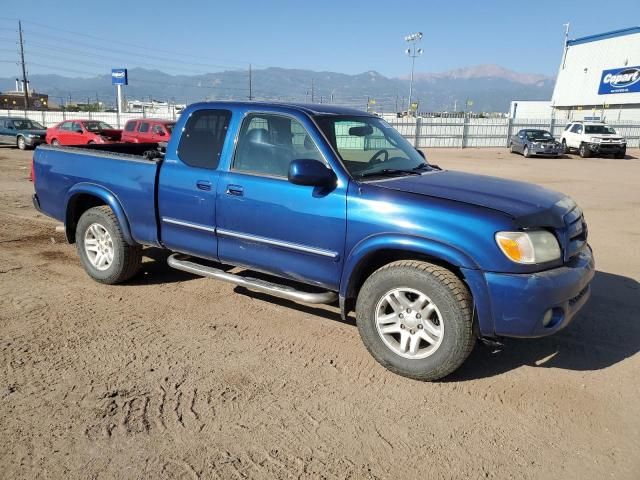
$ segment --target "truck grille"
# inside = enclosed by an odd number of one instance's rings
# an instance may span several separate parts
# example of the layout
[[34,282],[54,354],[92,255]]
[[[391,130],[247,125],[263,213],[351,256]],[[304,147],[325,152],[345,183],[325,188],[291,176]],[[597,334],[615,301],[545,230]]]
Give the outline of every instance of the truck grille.
[[565,223],[566,227],[564,251],[565,262],[569,260],[578,254],[587,243],[587,239],[588,231],[582,210],[577,206],[565,216]]

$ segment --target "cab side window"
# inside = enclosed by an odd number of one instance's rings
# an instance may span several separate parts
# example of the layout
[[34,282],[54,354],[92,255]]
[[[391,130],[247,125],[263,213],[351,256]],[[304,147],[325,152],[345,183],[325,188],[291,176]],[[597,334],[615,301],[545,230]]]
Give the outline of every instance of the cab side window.
[[71,130],[75,132],[83,130],[81,125],[80,122],[73,122],[71,129]]
[[583,133],[582,132],[582,125],[580,124],[576,124],[572,127],[571,132],[579,134]]
[[219,163],[231,116],[231,112],[227,110],[202,109],[192,113],[186,123],[178,147],[178,157],[189,166],[208,169],[216,169]]
[[244,121],[239,136],[237,148],[232,167],[233,170],[286,178],[288,174],[289,165],[293,159],[313,159],[323,161],[322,155],[306,130],[297,120],[283,115],[257,113],[248,115]]
[[130,132],[134,131],[135,130],[136,122],[134,121],[129,121],[125,126],[125,131]]
[[149,131],[149,123],[147,122],[141,122],[138,128],[138,132],[143,133],[145,133]]

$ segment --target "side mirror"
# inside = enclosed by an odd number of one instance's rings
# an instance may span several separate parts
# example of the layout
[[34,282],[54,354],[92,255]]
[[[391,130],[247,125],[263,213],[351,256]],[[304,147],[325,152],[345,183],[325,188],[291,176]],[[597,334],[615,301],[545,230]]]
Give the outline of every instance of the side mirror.
[[426,160],[426,158],[425,153],[421,150],[417,148],[415,149],[420,156],[424,159]]
[[81,134],[83,133],[82,129],[75,129],[74,132],[77,133]]
[[300,185],[322,187],[330,187],[335,185],[336,181],[336,177],[333,171],[328,168],[320,161],[311,159],[298,159],[291,162],[289,166],[288,179],[292,184]]

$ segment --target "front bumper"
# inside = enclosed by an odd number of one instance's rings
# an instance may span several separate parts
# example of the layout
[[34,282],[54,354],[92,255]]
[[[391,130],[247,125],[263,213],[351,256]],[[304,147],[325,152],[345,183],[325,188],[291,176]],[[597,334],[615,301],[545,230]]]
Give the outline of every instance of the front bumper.
[[557,156],[563,155],[563,150],[561,146],[552,145],[547,147],[546,148],[544,144],[540,146],[532,146],[530,149],[530,153],[534,155]]
[[44,138],[34,137],[31,138],[26,136],[24,137],[25,141],[25,144],[31,147],[35,147],[42,144],[45,144],[46,142]]
[[[591,248],[587,245],[583,251],[571,260],[567,265],[546,271],[532,274],[519,274],[485,273],[493,316],[495,335],[510,337],[540,337],[552,334],[568,325],[590,297],[590,283],[595,273],[595,265]],[[543,319],[547,310],[552,310],[553,314],[551,322],[547,326],[543,326]]]
[[614,154],[624,152],[626,152],[626,143],[587,143],[587,146],[591,152],[602,154]]

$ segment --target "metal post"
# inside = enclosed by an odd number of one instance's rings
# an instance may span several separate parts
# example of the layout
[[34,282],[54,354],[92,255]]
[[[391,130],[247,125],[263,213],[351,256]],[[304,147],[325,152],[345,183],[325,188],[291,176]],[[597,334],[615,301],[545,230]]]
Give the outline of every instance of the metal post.
[[419,143],[420,134],[422,123],[422,117],[418,116],[416,118],[416,122],[414,138],[414,147],[418,149]]
[[416,43],[421,40],[422,36],[423,36],[422,32],[417,32],[412,34],[405,37],[405,41],[409,42],[413,45],[404,52],[412,58],[412,63],[410,80],[410,84],[408,106],[408,111],[410,114],[411,110],[412,90],[414,76],[415,58],[422,54],[422,49],[416,49]]
[[510,139],[512,135],[512,123],[513,119],[510,117],[508,117],[507,122],[507,135],[506,142],[505,146],[509,146]]
[[467,115],[465,114],[463,118],[462,138],[461,139],[461,148],[465,148],[467,145],[468,127],[469,119]]

